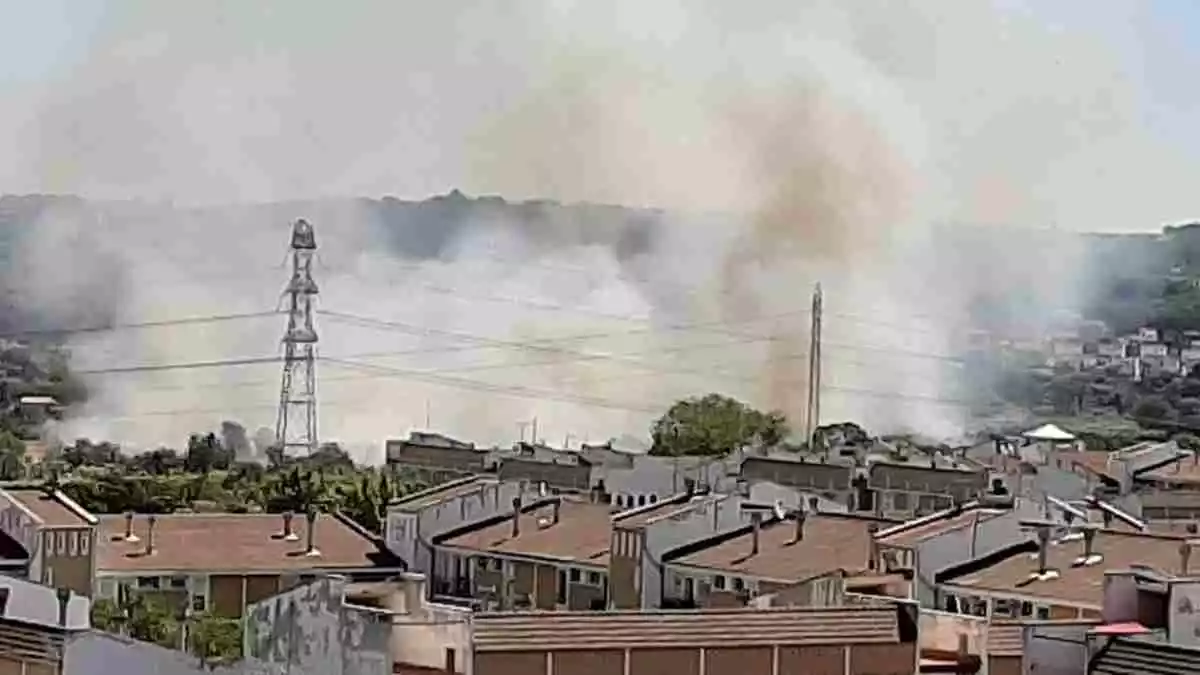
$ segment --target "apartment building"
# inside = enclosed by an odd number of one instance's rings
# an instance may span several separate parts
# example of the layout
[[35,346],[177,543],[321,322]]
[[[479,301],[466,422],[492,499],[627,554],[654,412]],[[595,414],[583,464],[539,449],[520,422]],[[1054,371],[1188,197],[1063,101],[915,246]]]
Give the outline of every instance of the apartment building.
[[745,457],[740,466],[740,477],[747,483],[768,482],[802,491],[818,494],[829,500],[838,502],[853,508],[862,501],[856,494],[855,479],[857,475],[853,461],[838,457],[827,461],[817,460],[799,454],[755,456]]
[[474,443],[466,443],[440,434],[420,432],[412,432],[408,439],[385,441],[385,462],[395,470],[412,471],[427,479],[438,482],[483,473],[491,469],[488,450],[475,447]]
[[949,458],[930,457],[925,463],[911,462],[901,463],[883,460],[873,461],[866,471],[866,486],[873,496],[875,513],[882,516],[901,518],[927,515],[949,508],[954,504],[968,502],[987,492],[990,482],[987,472]]
[[941,609],[990,618],[1030,618],[1044,620],[1099,618],[1103,609],[1106,571],[1133,568],[1157,571],[1165,574],[1185,576],[1196,567],[1191,564],[1191,547],[1184,536],[1108,529],[1089,523],[1070,526],[1046,521],[1027,521],[1023,524],[1034,534],[1034,542],[1013,548],[1007,556],[969,563],[944,573],[938,584],[938,602]]
[[157,594],[175,604],[228,617],[241,617],[246,606],[319,575],[338,574],[353,579],[377,579],[396,574],[404,570],[405,562],[385,549],[382,540],[339,514],[311,514],[297,518],[289,514],[184,514],[142,515],[100,515],[95,535],[95,597],[117,599],[126,591]]

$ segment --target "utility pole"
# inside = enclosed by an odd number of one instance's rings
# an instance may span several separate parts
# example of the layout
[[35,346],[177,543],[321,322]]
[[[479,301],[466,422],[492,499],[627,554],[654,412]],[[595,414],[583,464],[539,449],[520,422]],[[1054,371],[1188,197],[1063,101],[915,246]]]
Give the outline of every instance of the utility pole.
[[807,404],[805,419],[805,436],[811,447],[815,442],[815,432],[820,423],[821,365],[821,338],[823,297],[820,283],[816,283],[812,297],[809,357]]
[[319,290],[312,276],[312,263],[317,247],[313,227],[302,218],[293,224],[289,250],[292,271],[291,278],[284,292],[288,308],[288,319],[286,331],[282,340],[284,352],[276,431],[276,444],[285,456],[306,456],[315,453],[318,443],[315,361],[318,336],[314,326],[314,303]]

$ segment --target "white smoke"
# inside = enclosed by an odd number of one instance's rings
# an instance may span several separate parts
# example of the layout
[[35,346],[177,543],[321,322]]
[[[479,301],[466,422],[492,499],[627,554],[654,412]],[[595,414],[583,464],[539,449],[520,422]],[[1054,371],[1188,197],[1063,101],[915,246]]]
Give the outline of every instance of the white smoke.
[[[322,354],[333,357],[424,349],[392,358],[370,356],[374,371],[321,364],[322,437],[372,445],[424,425],[483,442],[509,442],[533,416],[547,441],[644,434],[650,419],[676,397],[718,390],[800,417],[805,383],[809,293],[817,280],[826,288],[824,421],[853,419],[875,427],[951,435],[962,428],[964,383],[950,358],[976,291],[1037,278],[1034,312],[1068,301],[1079,279],[1071,258],[1023,242],[947,256],[933,225],[952,223],[1093,228],[1135,227],[1176,216],[1187,196],[1183,180],[1146,181],[1132,172],[1148,162],[1186,176],[1196,169],[1140,129],[1143,102],[1106,45],[1082,33],[1049,29],[1021,10],[948,0],[909,7],[810,1],[753,4],[653,2],[584,3],[563,1],[451,7],[409,2],[206,4],[186,7],[120,2],[97,29],[86,59],[9,113],[14,160],[0,171],[13,189],[209,204],[375,194],[421,197],[460,186],[472,193],[664,207],[671,215],[616,233],[526,207],[520,227],[481,212],[445,233],[434,220],[408,236],[409,258],[398,260],[375,203],[345,201],[199,210],[114,206],[99,226],[89,217],[47,214],[25,241],[24,260],[65,271],[83,297],[105,291],[104,275],[120,279],[118,322],[257,311],[274,306],[287,273],[279,266],[291,218],[306,217],[315,223],[325,266],[316,268],[324,309],[393,322],[390,327],[324,317],[319,324]],[[253,428],[273,421],[277,366],[162,370],[95,378],[98,395],[74,431],[137,443],[178,442],[185,433],[233,416]],[[277,352],[281,316],[90,336],[74,345],[82,368],[262,357]],[[117,262],[86,275],[94,251],[48,246],[43,237],[66,226],[95,239]],[[63,297],[32,283],[21,292],[24,303],[55,314]],[[599,334],[539,350],[510,343]],[[671,330],[678,323],[731,322],[719,330]]]

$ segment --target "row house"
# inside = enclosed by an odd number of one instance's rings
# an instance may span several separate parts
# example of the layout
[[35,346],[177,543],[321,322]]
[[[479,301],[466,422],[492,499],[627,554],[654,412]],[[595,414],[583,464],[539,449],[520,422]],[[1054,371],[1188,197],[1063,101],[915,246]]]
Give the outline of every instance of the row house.
[[337,573],[356,578],[379,578],[405,569],[405,561],[387,550],[381,538],[366,531],[341,514],[163,514],[92,515],[56,489],[8,488],[1,490],[0,527],[12,552],[6,558],[9,573],[86,597],[118,600],[132,592],[156,594],[179,606],[231,617],[240,617],[246,605],[317,574]]

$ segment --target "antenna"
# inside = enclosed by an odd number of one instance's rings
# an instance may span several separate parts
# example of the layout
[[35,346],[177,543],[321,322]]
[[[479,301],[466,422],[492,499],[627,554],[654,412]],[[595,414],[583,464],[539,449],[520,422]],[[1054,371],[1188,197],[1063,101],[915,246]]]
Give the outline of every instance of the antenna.
[[288,307],[288,322],[282,341],[284,353],[276,431],[276,444],[284,455],[310,455],[315,453],[318,445],[315,364],[318,336],[314,326],[313,306],[319,290],[312,276],[312,263],[317,247],[313,228],[305,219],[295,221],[292,230],[289,251],[291,259],[291,278],[284,292]]

